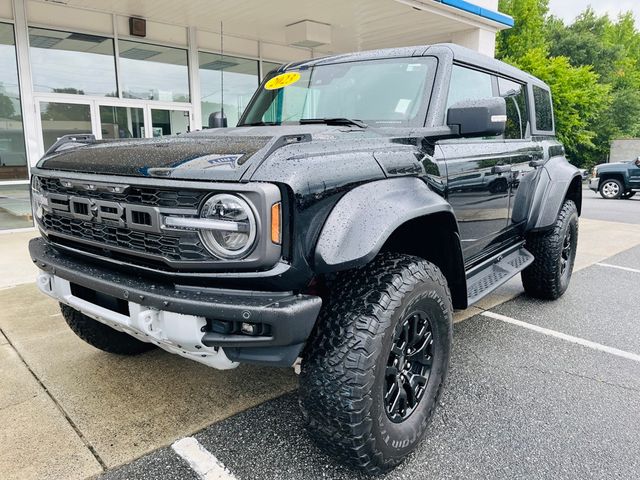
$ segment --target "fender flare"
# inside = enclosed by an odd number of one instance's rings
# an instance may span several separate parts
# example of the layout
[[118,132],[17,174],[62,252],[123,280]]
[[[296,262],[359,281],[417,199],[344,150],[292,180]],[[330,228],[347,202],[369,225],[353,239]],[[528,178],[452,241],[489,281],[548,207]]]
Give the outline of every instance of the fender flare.
[[[544,230],[553,226],[561,209],[570,187],[577,177],[581,183],[583,181],[579,170],[568,162],[565,157],[552,157],[545,165],[540,173],[540,177],[534,195],[527,224],[526,231],[537,231]],[[581,204],[577,205],[580,214]]]
[[359,186],[345,194],[332,210],[321,231],[316,246],[314,258],[316,269],[320,274],[365,265],[373,259],[396,229],[410,220],[436,213],[444,213],[451,216],[458,234],[457,222],[451,206],[445,199],[429,189],[425,182],[415,177],[403,177],[375,181]]

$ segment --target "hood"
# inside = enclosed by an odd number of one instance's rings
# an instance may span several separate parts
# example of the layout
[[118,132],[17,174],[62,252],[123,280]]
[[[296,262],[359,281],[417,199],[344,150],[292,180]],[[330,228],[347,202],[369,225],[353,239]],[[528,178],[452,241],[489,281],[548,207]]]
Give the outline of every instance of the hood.
[[629,166],[629,164],[633,162],[631,161],[628,161],[624,162],[617,162],[605,163],[597,165],[596,164],[596,168],[599,170],[603,169],[614,168],[614,169],[622,166],[625,167]]
[[38,164],[38,168],[65,171],[107,175],[153,177],[164,177],[194,180],[239,181],[250,174],[266,158],[281,147],[295,148],[296,144],[330,142],[333,148],[342,142],[374,136],[380,139],[380,135],[370,131],[352,128],[321,125],[301,125],[297,126],[261,127],[242,127],[200,131],[178,136],[148,139],[123,140],[98,142],[64,150],[64,145],[55,153],[45,156]]

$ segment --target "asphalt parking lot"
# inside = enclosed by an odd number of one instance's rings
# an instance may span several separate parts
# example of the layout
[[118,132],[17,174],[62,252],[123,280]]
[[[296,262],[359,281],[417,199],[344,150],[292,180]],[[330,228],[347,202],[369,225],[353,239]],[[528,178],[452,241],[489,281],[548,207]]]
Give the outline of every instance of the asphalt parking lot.
[[[640,271],[640,201],[605,201],[586,190],[576,274],[565,297],[549,304],[524,297],[518,278],[456,319],[453,354],[448,384],[425,442],[406,463],[383,478],[395,479],[412,478],[640,478],[640,459],[637,448],[640,431],[640,324],[638,318]],[[317,450],[304,431],[296,400],[296,380],[291,371],[245,366],[221,373],[159,351],[132,358],[114,357],[91,348],[73,336],[59,316],[54,302],[38,294],[32,284],[0,288],[0,425],[0,479],[18,478],[186,479],[194,478],[247,479],[365,478]],[[600,203],[608,207],[610,222],[599,218]],[[201,463],[188,463],[199,443]]]

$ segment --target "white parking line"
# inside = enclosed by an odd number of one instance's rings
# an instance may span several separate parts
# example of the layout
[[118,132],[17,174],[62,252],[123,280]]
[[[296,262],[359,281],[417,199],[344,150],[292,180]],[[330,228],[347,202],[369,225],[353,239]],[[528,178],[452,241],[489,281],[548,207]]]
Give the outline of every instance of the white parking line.
[[180,457],[184,459],[202,480],[235,480],[234,475],[213,455],[207,450],[193,437],[187,437],[173,443],[171,447]]
[[601,351],[613,355],[640,363],[640,355],[628,352],[570,335],[531,324],[506,316],[488,311],[484,311],[480,315],[525,328],[539,333],[557,338],[595,350]]
[[621,266],[603,263],[596,263],[597,266],[622,270],[636,273],[640,273],[640,270]]

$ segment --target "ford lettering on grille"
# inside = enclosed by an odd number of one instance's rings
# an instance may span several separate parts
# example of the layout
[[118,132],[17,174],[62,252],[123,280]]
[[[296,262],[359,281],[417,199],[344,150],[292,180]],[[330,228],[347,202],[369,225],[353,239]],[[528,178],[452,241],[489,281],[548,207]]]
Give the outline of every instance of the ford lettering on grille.
[[96,222],[133,230],[160,233],[161,220],[159,209],[154,207],[138,205],[122,204],[117,202],[53,193],[47,193],[48,208],[54,213],[84,221]]

